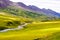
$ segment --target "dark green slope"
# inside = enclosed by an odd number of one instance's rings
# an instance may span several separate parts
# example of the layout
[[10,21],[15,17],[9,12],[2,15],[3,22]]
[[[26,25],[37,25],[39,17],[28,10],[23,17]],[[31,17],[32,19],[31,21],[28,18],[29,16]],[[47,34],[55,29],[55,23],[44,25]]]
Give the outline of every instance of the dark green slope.
[[[2,8],[0,9],[0,11],[5,12],[15,15],[15,16],[21,16],[21,17],[28,18],[29,20],[31,19],[36,21],[49,21],[49,20],[57,20],[57,18],[56,17],[47,16],[42,13],[39,13],[39,14],[34,12],[31,12],[31,11],[27,11],[20,8],[17,8],[17,7],[7,7],[7,8],[4,8],[4,9]],[[31,18],[29,19],[29,18]]]

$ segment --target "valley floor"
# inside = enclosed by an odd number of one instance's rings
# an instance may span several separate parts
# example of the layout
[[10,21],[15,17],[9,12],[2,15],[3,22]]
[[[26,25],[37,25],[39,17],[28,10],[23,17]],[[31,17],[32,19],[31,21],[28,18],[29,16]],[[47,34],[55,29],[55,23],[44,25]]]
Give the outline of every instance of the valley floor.
[[0,33],[0,40],[60,40],[60,22],[59,21],[57,22],[47,22],[35,23],[29,24],[26,26],[27,27],[21,30],[7,31],[9,32]]

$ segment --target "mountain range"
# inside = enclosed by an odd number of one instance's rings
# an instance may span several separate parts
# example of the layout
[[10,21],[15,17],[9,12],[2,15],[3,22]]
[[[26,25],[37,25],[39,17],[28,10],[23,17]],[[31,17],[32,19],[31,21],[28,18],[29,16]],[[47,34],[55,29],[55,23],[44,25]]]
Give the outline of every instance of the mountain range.
[[3,12],[8,12],[14,15],[18,16],[27,17],[25,18],[30,18],[34,19],[35,17],[35,19],[44,20],[51,20],[60,19],[60,13],[54,11],[50,9],[44,9],[46,8],[41,9],[38,7],[34,5],[30,5],[28,6],[21,2],[13,2],[9,0],[0,0],[0,10],[5,11]]
[[23,3],[19,2],[18,5],[29,10],[31,10],[37,12],[41,12],[45,14],[46,15],[58,17],[60,17],[60,13],[54,11],[50,9],[44,9],[46,8],[41,9],[36,6],[32,5],[27,6]]

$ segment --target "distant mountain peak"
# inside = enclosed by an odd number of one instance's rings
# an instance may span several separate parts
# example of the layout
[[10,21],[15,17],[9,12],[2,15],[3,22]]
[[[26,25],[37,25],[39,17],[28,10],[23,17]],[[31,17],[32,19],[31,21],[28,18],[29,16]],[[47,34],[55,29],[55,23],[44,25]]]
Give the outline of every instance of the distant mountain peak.
[[32,10],[36,11],[40,11],[41,9],[38,7],[34,5],[29,5],[28,7]]
[[27,7],[24,3],[20,2],[17,2],[18,5],[22,7]]

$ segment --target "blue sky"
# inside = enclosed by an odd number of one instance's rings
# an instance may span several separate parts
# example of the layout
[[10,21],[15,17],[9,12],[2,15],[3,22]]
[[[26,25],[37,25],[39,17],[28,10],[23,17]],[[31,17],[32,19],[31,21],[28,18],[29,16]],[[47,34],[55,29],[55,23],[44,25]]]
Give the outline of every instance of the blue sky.
[[12,0],[10,1],[18,2],[22,2],[26,4],[27,5],[34,5],[40,8],[52,9],[53,10],[60,13],[60,0]]

